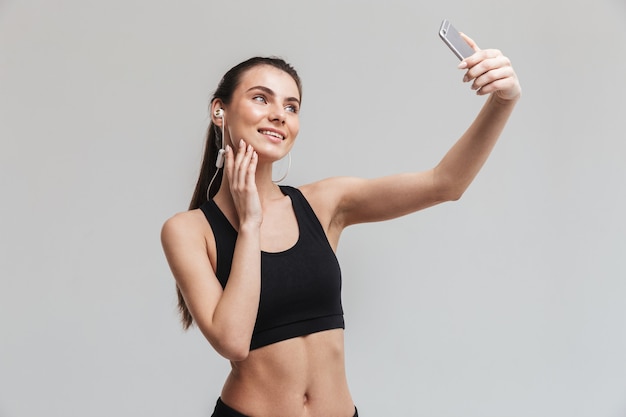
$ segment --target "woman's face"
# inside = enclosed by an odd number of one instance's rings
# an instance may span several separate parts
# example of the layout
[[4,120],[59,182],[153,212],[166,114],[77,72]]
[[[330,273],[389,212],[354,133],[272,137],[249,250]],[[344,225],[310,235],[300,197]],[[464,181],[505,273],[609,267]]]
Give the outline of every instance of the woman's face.
[[299,131],[299,117],[300,97],[297,84],[289,74],[277,68],[267,65],[260,65],[249,70],[243,74],[241,81],[234,93],[231,101],[225,108],[226,137],[231,139],[231,146],[238,144],[239,139],[243,139],[254,148],[259,156],[259,160],[272,162],[285,156],[291,148]]

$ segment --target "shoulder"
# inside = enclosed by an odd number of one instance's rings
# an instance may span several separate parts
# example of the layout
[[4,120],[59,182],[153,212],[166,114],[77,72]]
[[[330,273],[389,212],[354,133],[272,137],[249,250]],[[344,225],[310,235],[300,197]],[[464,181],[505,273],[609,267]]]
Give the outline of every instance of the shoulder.
[[360,189],[367,180],[357,177],[339,176],[337,177],[331,177],[315,182],[298,187],[310,203],[317,206],[327,206],[336,208],[342,204],[351,194]]
[[170,244],[180,244],[186,242],[191,242],[199,240],[204,240],[207,232],[210,232],[210,228],[203,213],[200,209],[196,209],[178,213],[167,219],[164,223],[161,229],[161,240],[164,247]]
[[342,208],[346,201],[350,199],[350,193],[359,188],[361,184],[364,180],[357,177],[340,176],[328,178],[298,187],[309,203],[324,226],[328,230],[334,226],[339,226],[339,230],[343,228],[341,217]]
[[363,179],[356,177],[339,176],[335,177],[331,177],[297,187],[307,198],[329,200],[327,199],[339,198],[355,187],[357,187]]

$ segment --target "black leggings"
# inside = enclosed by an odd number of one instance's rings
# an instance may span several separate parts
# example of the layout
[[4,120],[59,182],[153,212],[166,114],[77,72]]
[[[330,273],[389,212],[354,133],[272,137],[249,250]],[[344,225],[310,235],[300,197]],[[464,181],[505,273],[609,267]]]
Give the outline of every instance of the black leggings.
[[[249,417],[235,410],[224,404],[220,397],[218,399],[214,411],[211,417]],[[353,417],[358,417],[358,413],[355,406],[355,413]]]

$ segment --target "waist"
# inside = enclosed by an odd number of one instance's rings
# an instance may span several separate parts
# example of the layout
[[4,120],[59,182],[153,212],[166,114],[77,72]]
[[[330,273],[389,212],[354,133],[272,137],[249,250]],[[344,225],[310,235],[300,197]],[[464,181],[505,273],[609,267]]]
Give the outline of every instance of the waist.
[[351,416],[355,410],[347,384],[345,369],[343,329],[333,329],[286,340],[251,351],[246,360],[232,363],[232,370],[224,386],[221,397],[226,404],[244,414],[257,416],[280,417],[311,417],[335,415]]
[[[250,417],[238,411],[227,405],[223,402],[221,398],[218,398],[212,417]],[[354,413],[353,417],[358,417],[358,412],[355,406],[354,408]]]

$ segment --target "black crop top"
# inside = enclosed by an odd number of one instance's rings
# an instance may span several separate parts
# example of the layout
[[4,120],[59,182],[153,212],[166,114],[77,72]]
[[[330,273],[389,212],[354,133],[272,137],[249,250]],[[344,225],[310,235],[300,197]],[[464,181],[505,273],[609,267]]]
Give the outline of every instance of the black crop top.
[[[338,261],[328,241],[320,222],[306,199],[298,189],[281,185],[280,190],[291,199],[299,230],[299,237],[295,245],[285,251],[272,253],[261,252],[261,290],[259,306],[250,346],[251,350],[284,340],[326,330],[344,327],[343,311],[341,301],[341,273]],[[237,233],[214,201],[210,200],[200,207],[212,228],[216,243],[217,253],[217,277],[223,287],[226,286],[230,272]]]

